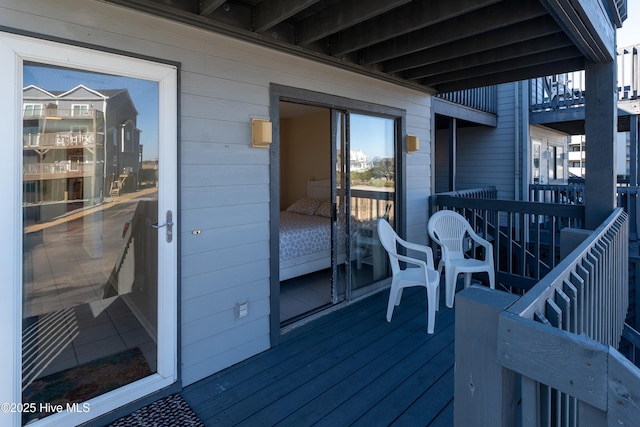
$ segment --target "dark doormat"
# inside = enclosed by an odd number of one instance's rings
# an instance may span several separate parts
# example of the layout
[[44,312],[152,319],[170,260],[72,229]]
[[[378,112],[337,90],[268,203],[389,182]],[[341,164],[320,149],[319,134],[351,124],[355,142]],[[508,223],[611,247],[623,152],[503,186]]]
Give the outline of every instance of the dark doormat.
[[[152,374],[148,365],[140,349],[136,347],[116,354],[99,358],[87,363],[52,374],[33,381],[23,392],[23,402],[36,403],[49,403],[53,405],[82,402],[110,391]],[[23,414],[23,425],[35,418],[41,418],[52,414],[45,412]]]
[[205,427],[204,423],[200,421],[186,401],[179,395],[179,394],[175,394],[155,402],[132,413],[114,422],[110,427],[193,427]]

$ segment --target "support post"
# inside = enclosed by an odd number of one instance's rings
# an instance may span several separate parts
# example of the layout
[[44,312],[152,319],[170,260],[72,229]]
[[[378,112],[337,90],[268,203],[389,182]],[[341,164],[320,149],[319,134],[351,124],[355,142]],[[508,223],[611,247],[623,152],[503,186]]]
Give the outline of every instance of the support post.
[[456,191],[456,177],[457,173],[456,169],[457,157],[456,159],[457,147],[457,119],[452,116],[449,120],[449,191]]
[[519,298],[515,295],[478,286],[472,286],[459,293],[456,297],[455,330],[454,420],[454,427],[487,426],[505,427],[517,425],[518,389],[518,378],[515,373],[502,367],[497,361],[498,320],[501,313]]
[[635,192],[638,186],[638,145],[639,115],[629,115],[630,124],[629,128],[630,136],[630,168],[629,183],[630,189],[628,212],[630,218],[629,225],[629,234],[636,240],[638,236],[638,216],[640,213],[638,208],[638,204],[640,200],[640,196]]
[[638,186],[638,132],[638,115],[629,115],[630,124],[629,128],[630,136],[630,169],[629,184],[632,188]]
[[616,62],[600,63],[587,62],[585,68],[586,95],[585,100],[585,132],[586,140],[585,149],[586,157],[585,190],[585,220],[587,229],[595,229],[609,216],[616,205],[615,146],[617,130],[617,98],[616,89],[617,81]]

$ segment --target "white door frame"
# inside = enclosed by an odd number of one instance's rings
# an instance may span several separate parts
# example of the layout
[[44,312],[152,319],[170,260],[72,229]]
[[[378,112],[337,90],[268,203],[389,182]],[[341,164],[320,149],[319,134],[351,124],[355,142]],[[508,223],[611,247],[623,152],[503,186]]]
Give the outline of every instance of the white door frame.
[[[20,409],[25,409],[21,400],[22,272],[22,150],[20,142],[22,138],[22,69],[24,61],[28,61],[157,81],[159,88],[159,172],[160,192],[158,196],[159,221],[164,222],[165,212],[173,211],[173,222],[177,225],[177,70],[175,66],[23,36],[0,32],[0,85],[2,89],[0,99],[0,122],[2,130],[2,142],[0,199],[4,205],[0,212],[0,241],[3,247],[0,258],[0,269],[5,277],[0,300],[0,334],[6,341],[0,348],[0,425],[21,426]],[[158,360],[157,373],[88,401],[89,412],[61,412],[29,425],[75,425],[88,421],[177,382],[177,242],[178,230],[174,226],[174,237],[171,243],[166,242],[164,233],[159,233],[158,312]]]

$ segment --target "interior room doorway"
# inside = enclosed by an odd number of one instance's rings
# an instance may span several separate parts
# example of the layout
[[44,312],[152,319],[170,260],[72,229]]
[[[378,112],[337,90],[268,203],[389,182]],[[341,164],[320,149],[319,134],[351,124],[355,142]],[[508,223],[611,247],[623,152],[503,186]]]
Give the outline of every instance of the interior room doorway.
[[285,326],[326,308],[365,293],[384,283],[390,274],[385,253],[377,237],[375,229],[377,219],[384,217],[393,224],[395,220],[397,144],[399,127],[398,118],[340,108],[279,100],[279,245],[279,309],[281,326]]

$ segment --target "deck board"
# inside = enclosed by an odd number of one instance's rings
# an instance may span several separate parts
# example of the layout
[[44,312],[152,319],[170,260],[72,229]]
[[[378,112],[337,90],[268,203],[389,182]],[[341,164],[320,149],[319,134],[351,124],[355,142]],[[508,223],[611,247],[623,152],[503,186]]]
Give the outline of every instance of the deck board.
[[426,299],[424,289],[407,289],[400,306],[395,309],[392,323],[386,322],[385,316],[388,293],[382,292],[342,308],[310,322],[285,334],[278,346],[185,388],[181,394],[207,426],[260,425],[302,426],[307,425],[450,425],[453,417],[453,371],[454,311],[442,305],[436,317],[436,334],[426,335]]

